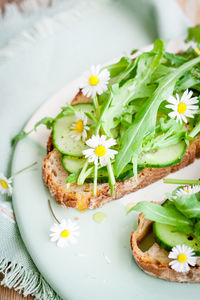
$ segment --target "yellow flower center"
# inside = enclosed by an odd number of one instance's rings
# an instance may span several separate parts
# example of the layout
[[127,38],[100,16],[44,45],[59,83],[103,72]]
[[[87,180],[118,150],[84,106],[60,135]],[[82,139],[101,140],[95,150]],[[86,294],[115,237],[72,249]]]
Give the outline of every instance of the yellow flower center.
[[184,263],[187,259],[187,256],[183,253],[182,253],[178,255],[177,259],[180,263]]
[[65,229],[65,230],[62,231],[60,235],[62,236],[60,237],[67,238],[70,234],[70,232],[69,231]]
[[198,48],[195,48],[195,50],[199,55],[200,51]]
[[99,81],[99,78],[96,76],[93,75],[89,77],[89,84],[93,86],[97,85]]
[[180,102],[178,105],[178,111],[181,115],[182,114],[186,111],[187,107],[187,106],[184,102]]
[[3,188],[8,189],[8,185],[4,180],[0,180],[0,183]]
[[106,148],[102,145],[100,145],[96,147],[95,150],[95,154],[99,157],[101,157],[105,155],[106,153]]
[[186,190],[187,193],[189,193],[189,190]]
[[82,133],[84,129],[84,125],[82,120],[80,120],[76,122],[76,130],[78,133]]

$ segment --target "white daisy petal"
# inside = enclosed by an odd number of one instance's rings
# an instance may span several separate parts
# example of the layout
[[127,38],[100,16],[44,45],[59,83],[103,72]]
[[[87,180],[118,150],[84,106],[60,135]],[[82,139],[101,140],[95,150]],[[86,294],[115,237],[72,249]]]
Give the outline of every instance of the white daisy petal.
[[75,113],[76,121],[72,124],[70,128],[71,130],[71,134],[70,134],[74,139],[78,141],[78,140],[82,139],[84,142],[87,137],[87,131],[90,129],[88,128],[90,127],[86,126],[88,121],[87,116],[82,112],[76,111]]
[[171,96],[168,98],[168,102],[172,104],[177,105],[177,101],[175,97]]
[[169,258],[173,259],[173,260],[169,262],[169,266],[173,269],[178,272],[188,272],[190,269],[189,265],[194,266],[195,266],[196,262],[196,257],[194,257],[195,254],[193,249],[192,248],[185,245],[178,245],[174,247],[173,247],[168,256]]
[[[55,242],[57,242],[57,246],[62,248],[67,247],[71,242],[71,244],[75,244],[77,241],[77,237],[78,237],[80,233],[78,232],[79,226],[76,225],[78,224],[70,219],[67,220],[63,219],[60,224],[55,224],[50,228],[51,232],[49,236],[50,237],[50,241]],[[52,230],[53,228],[53,232]]]
[[187,123],[187,118],[193,118],[194,116],[198,111],[199,106],[194,104],[198,103],[198,101],[197,97],[192,97],[193,92],[191,91],[185,90],[182,96],[180,97],[177,93],[175,97],[174,96],[170,96],[168,99],[168,102],[172,104],[170,104],[166,105],[167,108],[172,109],[172,110],[173,111],[168,114],[169,116],[170,117],[174,119],[176,118],[176,121],[181,123],[182,125],[182,122]]
[[0,174],[0,194],[8,194],[6,195],[11,196],[12,194],[12,188],[11,183],[12,185],[12,181],[11,179],[6,177],[1,173]]
[[195,194],[199,192],[200,192],[200,185],[195,185],[191,186],[185,186],[185,187],[180,189],[176,192],[176,196],[186,195],[190,195]]
[[108,156],[104,156],[99,158],[100,164],[102,167],[107,165],[109,161],[109,157]]
[[98,159],[100,161],[100,165],[103,166],[107,165],[110,158],[114,159],[115,154],[119,153],[115,150],[111,149],[108,148],[114,145],[116,145],[116,141],[113,138],[107,139],[108,138],[104,135],[101,136],[97,135],[98,136],[93,135],[91,139],[87,140],[86,143],[90,148],[83,151],[82,150],[83,155],[87,158],[89,162],[93,162],[96,164],[98,163]]
[[105,69],[101,71],[101,66],[99,65],[97,66],[92,66],[89,72],[85,72],[83,75],[83,77],[79,86],[82,91],[82,93],[88,97],[94,97],[98,94],[100,95],[107,90],[107,85],[110,78],[110,74],[108,70],[106,69]]

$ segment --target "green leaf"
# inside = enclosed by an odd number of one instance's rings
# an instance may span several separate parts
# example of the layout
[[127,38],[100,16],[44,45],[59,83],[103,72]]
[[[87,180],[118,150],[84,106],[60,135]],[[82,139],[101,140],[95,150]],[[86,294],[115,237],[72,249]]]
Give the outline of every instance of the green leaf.
[[186,42],[193,41],[197,43],[200,43],[200,25],[196,25],[196,26],[188,28],[188,35],[186,41]]
[[200,218],[200,201],[199,203],[200,197],[200,191],[199,193],[190,195],[186,195],[176,196],[173,198],[173,202],[178,210],[187,217],[190,218]]
[[80,170],[79,172],[73,173],[68,176],[66,180],[66,183],[76,183],[79,175],[80,174]]
[[200,129],[200,119],[198,122],[192,130],[189,135],[191,137],[195,137],[198,133],[199,135]]
[[164,52],[164,57],[169,61],[172,66],[174,65],[175,66],[179,66],[188,61],[187,60],[187,59],[179,55],[168,52]]
[[131,71],[135,68],[136,64],[136,63],[135,59],[134,61],[127,57],[122,57],[119,62],[115,63],[116,64],[109,65],[105,67],[110,73],[110,80],[109,85],[111,85],[117,82],[119,83],[121,81],[129,75]]
[[48,128],[46,129],[51,129],[54,121],[54,118],[48,117],[44,117],[44,118],[37,122],[34,126],[34,130],[36,131],[38,126],[43,125],[44,125]]
[[22,139],[29,135],[33,130],[32,130],[28,132],[23,131],[18,134],[12,138],[11,143],[12,146],[17,142]]
[[121,141],[121,146],[119,151],[116,157],[115,169],[118,176],[126,165],[131,161],[133,155],[139,155],[141,149],[142,141],[144,137],[147,133],[152,132],[155,128],[157,117],[157,112],[159,107],[163,100],[168,99],[169,96],[172,95],[176,81],[186,72],[194,66],[200,62],[200,57],[198,57],[182,65],[168,75],[165,76],[160,82],[158,87],[153,94],[148,100],[141,108],[141,109],[137,114],[133,123],[127,130],[124,135]]
[[110,129],[115,127],[114,119],[119,117],[122,112],[122,108],[126,106],[130,101],[134,99],[139,98],[149,97],[152,93],[156,86],[147,86],[147,85],[151,79],[151,75],[159,65],[163,54],[163,50],[164,46],[162,40],[156,40],[154,44],[154,48],[151,52],[143,53],[137,60],[137,72],[135,78],[128,80],[124,85],[120,87],[119,83],[112,86],[111,91],[111,97],[110,106],[104,113],[102,117],[102,121],[103,121],[102,125],[104,130],[106,134],[110,136]]
[[164,224],[166,224],[174,226],[179,230],[186,233],[191,233],[193,228],[192,226],[192,222],[178,211],[173,205],[167,206],[169,207],[164,207],[158,204],[142,201],[144,202],[140,202],[135,206],[128,211],[129,214],[132,211],[142,212],[144,215],[144,217],[150,220],[158,222]]

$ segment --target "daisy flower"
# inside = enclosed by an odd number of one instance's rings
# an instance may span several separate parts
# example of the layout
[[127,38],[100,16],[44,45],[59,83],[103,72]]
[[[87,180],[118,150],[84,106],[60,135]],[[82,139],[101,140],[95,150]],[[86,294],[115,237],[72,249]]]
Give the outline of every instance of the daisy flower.
[[193,92],[187,89],[183,94],[181,98],[180,98],[178,94],[176,94],[176,97],[172,96],[169,97],[168,102],[171,104],[166,105],[166,108],[172,109],[173,111],[169,113],[169,117],[173,118],[174,120],[176,117],[176,121],[181,123],[182,125],[182,121],[186,123],[187,123],[187,117],[192,118],[194,117],[194,114],[196,114],[198,109],[198,105],[193,105],[199,102],[197,97],[192,97]]
[[87,125],[86,127],[87,123],[88,120],[86,115],[82,112],[77,112],[76,110],[75,114],[76,120],[72,125],[70,129],[71,129],[71,136],[76,140],[80,140],[82,137],[82,139],[84,142],[87,137],[87,132],[89,129],[89,128]]
[[189,195],[195,194],[199,192],[200,190],[200,185],[195,185],[191,186],[187,186],[178,190],[176,193],[176,196]]
[[71,219],[66,220],[62,219],[60,224],[54,223],[54,224],[50,229],[51,233],[50,234],[50,240],[53,242],[57,242],[57,246],[63,248],[70,246],[68,245],[71,244],[75,244],[77,241],[77,237],[78,237],[80,233],[77,230],[79,229],[79,225],[78,227],[76,223],[77,222],[71,221]]
[[196,262],[196,257],[194,257],[195,254],[193,249],[190,247],[185,246],[187,245],[178,245],[174,247],[173,247],[168,256],[169,258],[174,259],[168,264],[172,267],[171,268],[178,272],[186,272],[190,270],[190,269],[189,265],[194,266],[195,266]]
[[90,148],[91,149],[87,149],[82,152],[89,162],[93,162],[96,164],[98,163],[98,159],[100,161],[100,165],[102,166],[106,166],[108,163],[110,158],[113,159],[116,153],[117,155],[118,151],[110,149],[109,148],[117,144],[115,140],[112,138],[105,140],[108,138],[104,135],[101,136],[97,135],[98,136],[93,135],[90,139],[86,141],[86,143]]
[[108,70],[106,69],[105,69],[101,71],[101,66],[99,65],[97,66],[92,66],[90,70],[83,75],[83,77],[82,81],[80,85],[80,89],[82,90],[83,95],[94,98],[97,94],[100,95],[107,90],[107,85],[109,81],[110,77],[110,74]]
[[12,179],[10,178],[6,178],[1,172],[0,175],[0,193],[3,194],[8,194],[10,197],[12,194],[12,188],[11,183],[12,185]]

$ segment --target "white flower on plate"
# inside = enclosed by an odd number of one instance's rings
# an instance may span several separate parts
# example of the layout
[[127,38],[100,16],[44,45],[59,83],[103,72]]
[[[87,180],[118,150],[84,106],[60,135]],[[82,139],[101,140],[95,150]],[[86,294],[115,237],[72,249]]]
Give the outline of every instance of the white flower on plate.
[[86,115],[82,112],[78,112],[76,111],[75,113],[76,121],[72,124],[70,130],[71,128],[71,136],[76,140],[80,140],[82,137],[82,139],[84,142],[87,137],[87,132],[89,129],[89,127],[87,125],[88,120]]
[[166,108],[172,109],[173,111],[169,113],[169,117],[173,118],[174,120],[176,117],[176,121],[181,123],[182,125],[182,121],[186,123],[187,123],[187,117],[189,118],[193,118],[194,116],[194,114],[196,114],[198,109],[198,105],[193,105],[199,102],[197,97],[192,97],[193,92],[187,89],[183,94],[181,98],[180,98],[178,94],[176,94],[176,97],[172,96],[169,97],[168,102],[171,104],[166,105]]
[[12,195],[12,188],[11,183],[12,185],[12,179],[10,178],[6,178],[1,172],[0,175],[0,193],[2,194],[6,194],[10,196]]
[[115,145],[117,144],[115,139],[111,138],[110,137],[107,141],[106,139],[108,138],[104,135],[101,136],[97,135],[98,136],[93,135],[90,139],[86,141],[86,143],[90,148],[83,151],[82,152],[89,162],[93,162],[96,164],[98,163],[98,159],[100,161],[100,165],[102,166],[106,166],[108,163],[110,158],[113,159],[114,157],[118,152],[118,151],[111,149],[109,149],[110,147]]
[[199,192],[200,192],[200,185],[195,185],[191,186],[187,186],[178,190],[176,193],[176,196],[189,195],[195,194]]
[[190,270],[190,269],[189,265],[194,266],[196,265],[196,257],[194,257],[195,254],[193,249],[192,248],[185,245],[178,245],[174,247],[173,247],[168,256],[169,258],[173,259],[169,264],[172,269],[173,269],[177,272],[186,272]]
[[97,94],[100,95],[107,90],[107,86],[110,78],[110,72],[106,69],[105,69],[101,71],[101,66],[99,65],[97,66],[92,66],[91,69],[83,74],[83,78],[81,84],[80,83],[80,88],[82,91],[83,95],[87,96],[88,97],[95,97]]
[[77,238],[80,234],[78,231],[79,227],[75,222],[70,219],[67,220],[63,219],[60,224],[54,223],[54,224],[50,229],[51,233],[50,234],[50,240],[53,242],[57,242],[57,246],[63,248],[70,246],[68,245],[77,243]]

